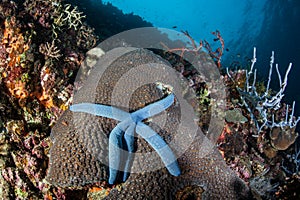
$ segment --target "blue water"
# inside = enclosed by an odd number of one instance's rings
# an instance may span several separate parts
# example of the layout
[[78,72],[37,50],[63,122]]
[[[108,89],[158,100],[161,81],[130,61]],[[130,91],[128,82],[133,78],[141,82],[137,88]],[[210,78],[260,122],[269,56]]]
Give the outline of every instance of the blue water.
[[[257,57],[258,61],[256,66],[259,70],[261,77],[267,77],[269,66],[271,51],[275,50],[275,61],[283,74],[291,61],[293,63],[293,67],[290,73],[288,85],[286,89],[286,94],[285,101],[289,103],[296,99],[296,107],[297,115],[300,115],[300,91],[298,87],[300,84],[298,77],[300,73],[300,25],[300,0],[195,0],[143,0],[102,0],[103,4],[109,2],[123,11],[123,13],[132,13],[141,17],[155,26],[167,28],[178,30],[187,30],[197,40],[205,39],[209,41],[213,39],[212,31],[219,30],[225,41],[225,46],[229,51],[224,52],[222,66],[229,66],[234,61],[245,64],[252,56],[253,47],[257,46]],[[272,83],[273,89],[279,89],[275,75]]]
[[248,43],[247,47],[249,54],[253,47],[255,38],[257,38],[262,27],[265,16],[263,9],[266,3],[266,0],[216,0],[209,1],[205,0],[188,0],[184,1],[180,0],[167,0],[163,1],[159,0],[144,1],[136,0],[125,1],[119,0],[103,0],[104,3],[109,2],[120,9],[125,13],[132,13],[140,16],[145,20],[151,22],[154,26],[168,28],[177,27],[176,30],[187,30],[196,40],[205,39],[209,41],[213,38],[211,32],[218,29],[221,33],[226,42],[226,46],[231,49],[232,53],[224,55],[224,61],[228,56],[240,53],[236,50],[242,48],[244,43]]

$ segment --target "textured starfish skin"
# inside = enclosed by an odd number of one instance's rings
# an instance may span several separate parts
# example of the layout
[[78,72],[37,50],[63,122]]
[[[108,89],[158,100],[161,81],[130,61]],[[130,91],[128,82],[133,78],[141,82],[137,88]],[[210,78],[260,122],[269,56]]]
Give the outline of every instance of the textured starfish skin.
[[[109,180],[109,184],[115,183],[121,163],[121,153],[120,149],[128,150],[128,156],[125,160],[123,179],[124,183],[128,177],[130,169],[130,164],[134,150],[134,131],[149,143],[154,150],[158,153],[168,170],[172,175],[176,176],[180,175],[180,170],[175,156],[164,140],[154,131],[148,126],[141,121],[160,113],[172,105],[174,101],[174,95],[170,94],[165,98],[149,105],[132,113],[129,113],[115,107],[106,105],[87,103],[81,103],[70,106],[70,110],[74,112],[82,112],[92,114],[98,116],[115,119],[116,120],[121,121],[111,132],[109,136],[109,173],[110,171]],[[123,138],[124,136],[125,144],[123,144]]]

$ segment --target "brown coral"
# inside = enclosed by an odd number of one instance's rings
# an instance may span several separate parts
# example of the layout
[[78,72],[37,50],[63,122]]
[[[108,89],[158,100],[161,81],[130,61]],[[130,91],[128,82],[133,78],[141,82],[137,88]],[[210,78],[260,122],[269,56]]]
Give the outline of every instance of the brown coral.
[[296,127],[292,128],[291,128],[287,126],[283,127],[275,127],[270,131],[270,135],[271,143],[274,148],[278,150],[286,150],[290,145],[294,143],[298,136],[298,134],[299,133],[295,132]]
[[[178,160],[182,173],[180,177],[172,177],[165,168],[154,171],[144,171],[142,170],[144,165],[148,166],[153,166],[161,164],[160,159],[149,160],[146,153],[153,150],[146,141],[140,138],[137,139],[137,153],[144,153],[139,161],[134,161],[132,169],[144,172],[138,173],[132,173],[127,181],[122,185],[120,190],[116,189],[112,189],[107,199],[143,199],[147,198],[158,199],[174,199],[176,196],[185,197],[189,195],[185,194],[180,195],[180,192],[190,191],[193,195],[200,195],[204,198],[209,198],[236,199],[249,197],[249,191],[244,182],[240,179],[229,169],[218,151],[203,134],[199,132],[193,142],[182,156]],[[47,180],[56,186],[65,187],[79,188],[85,185],[97,182],[105,183],[108,178],[108,167],[103,163],[107,162],[108,135],[116,124],[116,121],[83,113],[73,113],[67,109],[52,130],[52,135],[53,145],[50,152],[50,162]],[[152,63],[162,63],[163,61],[149,51],[143,50],[137,50],[122,56],[114,61],[101,77],[100,81],[95,83],[96,79],[99,75],[101,68],[96,68],[83,86],[74,97],[74,103],[87,102],[91,102],[95,99],[96,103],[106,104],[111,105],[112,89],[120,78],[124,74],[134,67],[151,62]],[[162,98],[162,92],[157,88],[155,84],[147,84],[135,90],[132,96],[128,107],[129,111],[133,111],[159,99]],[[152,128],[156,128],[165,141],[170,142],[174,135],[178,127],[180,114],[178,105],[173,105],[168,111],[166,122],[164,130],[158,129],[153,122],[149,124]],[[118,96],[127,97],[128,91],[119,91]],[[127,98],[120,98],[119,106],[123,105]],[[203,187],[204,192],[200,191],[199,186]],[[137,80],[133,80],[128,84],[133,84]],[[178,153],[176,148],[173,148],[174,153]],[[96,93],[92,89],[96,88]],[[188,134],[184,137],[190,137]],[[137,163],[143,163],[143,166]]]

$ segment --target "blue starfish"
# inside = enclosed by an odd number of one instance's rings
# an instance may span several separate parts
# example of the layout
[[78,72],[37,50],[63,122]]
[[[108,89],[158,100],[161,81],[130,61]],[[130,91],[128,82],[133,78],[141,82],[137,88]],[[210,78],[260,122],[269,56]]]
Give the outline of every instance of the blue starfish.
[[[133,158],[134,146],[134,132],[135,132],[148,142],[161,158],[166,167],[171,174],[178,177],[181,173],[175,156],[170,148],[162,138],[153,130],[141,121],[145,119],[153,116],[163,111],[172,105],[174,101],[174,94],[171,94],[166,97],[143,108],[131,113],[122,110],[115,107],[100,104],[86,103],[81,103],[70,106],[70,110],[74,112],[82,112],[104,117],[111,118],[120,121],[117,125],[111,132],[109,136],[109,184],[113,184],[117,180],[118,170],[122,164],[124,164],[124,167],[123,181],[126,181],[129,175],[130,164]],[[121,163],[121,149],[125,149],[129,152],[127,158],[125,158],[125,162],[126,163]],[[124,140],[126,144],[122,144]]]

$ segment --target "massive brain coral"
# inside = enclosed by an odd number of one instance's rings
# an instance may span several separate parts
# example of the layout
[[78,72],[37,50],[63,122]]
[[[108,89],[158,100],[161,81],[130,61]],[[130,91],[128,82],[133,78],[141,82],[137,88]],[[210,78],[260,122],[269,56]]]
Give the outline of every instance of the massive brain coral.
[[[181,175],[177,177],[171,175],[165,167],[149,170],[153,166],[164,166],[159,156],[149,158],[148,154],[155,151],[142,137],[137,137],[135,142],[136,152],[141,155],[138,160],[134,159],[130,176],[120,187],[111,190],[106,199],[230,199],[250,199],[250,192],[248,186],[228,167],[219,152],[205,135],[198,131],[194,137],[192,142],[182,154],[176,146],[170,145],[171,150],[178,156],[178,163],[181,170]],[[112,119],[79,112],[73,112],[66,110],[53,128],[51,135],[53,143],[50,153],[50,163],[46,180],[52,184],[59,187],[80,188],[97,182],[106,183],[109,177],[108,158],[108,148],[109,134],[118,122]],[[140,109],[163,98],[165,94],[155,83],[145,84],[135,90],[132,95],[128,90],[119,91],[116,95],[113,90],[122,76],[134,68],[147,63],[168,65],[164,60],[148,50],[138,49],[124,54],[120,57],[114,60],[101,76],[100,81],[94,81],[99,79],[101,68],[93,68],[90,75],[83,85],[74,96],[74,104],[85,102],[107,105],[111,105],[112,95],[120,96],[116,106],[130,112]],[[173,105],[168,108],[163,128],[157,125],[155,119],[144,121],[148,125],[160,135],[166,143],[170,143],[173,139],[180,123],[181,106],[176,100]],[[110,62],[110,56],[105,55],[100,58],[98,62],[104,65]],[[129,88],[140,80],[132,79],[127,82]],[[203,62],[213,62],[207,55],[203,54]],[[187,134],[180,137],[184,138],[193,137]],[[125,106],[129,97],[129,105]],[[123,52],[127,48],[121,48]]]

